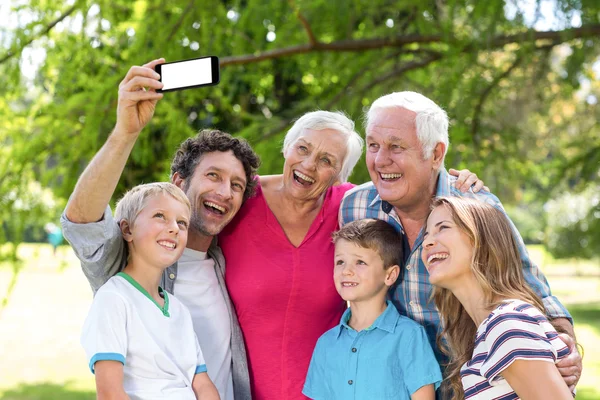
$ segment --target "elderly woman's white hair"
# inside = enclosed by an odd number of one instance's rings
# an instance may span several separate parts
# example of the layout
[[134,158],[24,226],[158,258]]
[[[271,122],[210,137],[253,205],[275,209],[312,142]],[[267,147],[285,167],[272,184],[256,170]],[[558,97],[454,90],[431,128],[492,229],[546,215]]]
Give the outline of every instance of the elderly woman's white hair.
[[416,113],[416,128],[417,136],[423,148],[423,155],[424,159],[429,159],[433,154],[433,150],[439,142],[444,143],[446,148],[446,154],[449,146],[448,129],[448,116],[444,110],[428,98],[418,93],[409,91],[396,92],[385,95],[375,100],[367,112],[365,120],[365,128],[367,128],[370,120],[376,112],[383,109],[396,108],[403,108]]
[[331,129],[340,132],[346,139],[346,152],[339,175],[339,179],[341,183],[346,183],[362,154],[364,141],[354,129],[355,125],[353,121],[344,113],[339,111],[333,112],[319,110],[306,113],[297,120],[287,133],[284,140],[282,151],[285,153],[288,148],[297,140],[306,129],[317,130]]

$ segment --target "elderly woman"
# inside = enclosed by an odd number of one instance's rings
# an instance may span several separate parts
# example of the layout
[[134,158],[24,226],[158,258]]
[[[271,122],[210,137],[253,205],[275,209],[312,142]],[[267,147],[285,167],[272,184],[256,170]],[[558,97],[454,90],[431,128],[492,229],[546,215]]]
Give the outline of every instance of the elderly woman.
[[[363,140],[354,130],[354,123],[342,113],[318,111],[308,113],[298,119],[285,137],[283,148],[285,161],[282,175],[259,176],[255,197],[248,199],[232,222],[224,229],[219,238],[227,262],[226,283],[237,313],[246,344],[253,400],[270,400],[305,399],[301,392],[314,346],[320,335],[339,323],[346,306],[334,287],[333,276],[334,249],[330,235],[338,229],[338,211],[343,194],[354,186],[346,182],[362,153]],[[468,183],[477,178],[470,176]]]

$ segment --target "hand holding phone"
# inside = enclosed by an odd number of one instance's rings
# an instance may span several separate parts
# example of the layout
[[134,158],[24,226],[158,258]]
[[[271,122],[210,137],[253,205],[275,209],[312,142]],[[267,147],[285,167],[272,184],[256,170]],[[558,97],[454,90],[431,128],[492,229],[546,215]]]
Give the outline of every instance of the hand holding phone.
[[132,66],[128,71],[126,75],[119,85],[117,112],[117,118],[115,130],[119,132],[133,134],[138,134],[153,116],[156,104],[164,95],[156,92],[163,86],[158,80],[158,75],[154,70],[156,65],[164,62],[164,59],[160,58],[149,62],[141,66]]
[[157,90],[158,93],[204,86],[215,85],[219,83],[220,76],[219,73],[219,61],[217,56],[208,56],[199,58],[160,64],[155,66],[155,70],[160,76],[160,80],[164,85],[162,89]]

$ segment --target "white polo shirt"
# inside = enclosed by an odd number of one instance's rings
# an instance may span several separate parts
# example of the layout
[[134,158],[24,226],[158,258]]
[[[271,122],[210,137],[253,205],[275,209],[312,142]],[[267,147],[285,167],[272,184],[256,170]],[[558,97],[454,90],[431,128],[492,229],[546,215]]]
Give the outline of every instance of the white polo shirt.
[[161,308],[142,287],[128,275],[121,272],[112,278],[97,291],[83,328],[81,342],[86,352],[90,368],[94,372],[95,362],[103,360],[114,360],[124,364],[124,389],[131,399],[160,399],[195,400],[196,398],[191,386],[194,375],[206,371],[205,361],[195,334],[190,314],[186,307],[174,297],[161,290],[165,305]]

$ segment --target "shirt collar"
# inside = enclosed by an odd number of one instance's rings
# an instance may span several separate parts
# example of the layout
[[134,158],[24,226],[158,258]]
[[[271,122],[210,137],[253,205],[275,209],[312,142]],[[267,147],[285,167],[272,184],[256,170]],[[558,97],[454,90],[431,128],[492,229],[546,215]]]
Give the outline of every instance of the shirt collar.
[[[386,301],[387,306],[383,313],[377,318],[371,326],[365,329],[367,331],[375,329],[380,329],[390,333],[394,333],[397,322],[400,316],[396,308],[390,300]],[[349,307],[344,313],[341,318],[339,327],[338,338],[344,328],[351,330],[354,330],[347,324],[351,316],[351,310]]]
[[[448,173],[443,166],[441,167],[437,182],[436,197],[446,197],[451,195],[450,177]],[[390,203],[381,199],[378,193],[368,206],[373,208],[377,203],[381,203],[381,208],[387,215],[392,211],[393,207]]]
[[393,207],[391,204],[386,201],[381,200],[380,196],[378,193],[369,205],[369,209],[373,207],[379,203],[381,204],[380,206],[383,211],[387,214],[388,214],[392,211]]
[[451,196],[451,191],[450,176],[443,166],[441,167],[437,182],[436,197],[446,197]]

